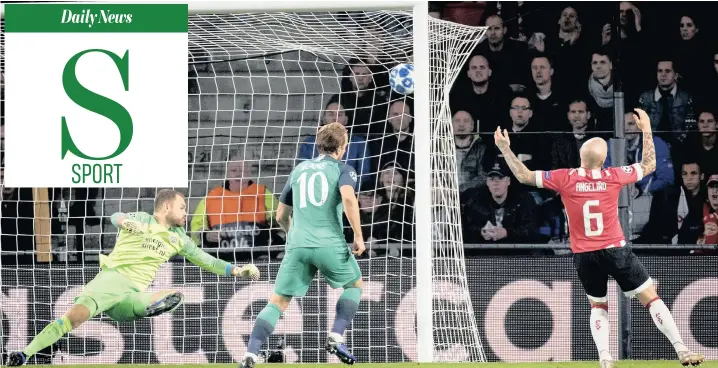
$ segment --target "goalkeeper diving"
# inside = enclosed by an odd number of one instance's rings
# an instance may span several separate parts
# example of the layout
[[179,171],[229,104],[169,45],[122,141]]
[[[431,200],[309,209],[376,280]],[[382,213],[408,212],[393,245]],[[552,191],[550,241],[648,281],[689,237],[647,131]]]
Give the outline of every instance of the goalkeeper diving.
[[[339,123],[332,123],[322,127],[318,132],[316,142],[320,155],[312,160],[302,162],[292,171],[280,197],[280,203],[277,210],[277,221],[287,233],[286,253],[276,276],[273,294],[267,304],[257,317],[249,339],[245,356],[238,367],[243,368],[254,368],[262,345],[273,331],[278,321],[293,297],[305,296],[318,270],[333,289],[342,287],[343,291],[336,305],[336,316],[327,338],[325,349],[346,364],[354,364],[356,359],[345,345],[343,335],[357,311],[362,291],[362,275],[354,256],[362,254],[365,250],[360,221],[359,205],[356,196],[357,175],[352,167],[340,161],[347,149],[348,137],[345,127]],[[354,244],[352,252],[347,246],[343,231],[342,211],[345,214],[354,232]]]
[[234,276],[255,280],[259,279],[259,270],[252,263],[240,268],[203,252],[186,234],[184,227],[187,213],[185,198],[180,192],[165,189],[159,191],[155,200],[153,216],[144,212],[126,213],[116,213],[111,216],[111,223],[120,230],[113,250],[108,256],[100,255],[100,271],[93,280],[88,283],[74,301],[74,305],[61,317],[52,322],[41,331],[23,351],[10,353],[7,366],[20,366],[39,351],[53,344],[86,321],[104,312],[115,321],[124,322],[133,321],[146,317],[152,317],[175,310],[184,300],[183,293],[171,290],[150,293],[145,291],[153,281],[160,266],[179,253],[194,264],[217,275]]

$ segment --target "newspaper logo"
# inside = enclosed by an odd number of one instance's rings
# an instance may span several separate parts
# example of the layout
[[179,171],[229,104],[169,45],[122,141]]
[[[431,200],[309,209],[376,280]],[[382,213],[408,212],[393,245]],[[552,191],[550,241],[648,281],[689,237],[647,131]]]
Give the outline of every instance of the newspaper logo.
[[[188,179],[186,162],[188,122],[186,113],[188,109],[186,70],[188,45],[187,4],[7,4],[5,8],[6,114],[6,146],[5,185],[17,187],[186,187]],[[161,69],[157,69],[157,60],[163,60]]]

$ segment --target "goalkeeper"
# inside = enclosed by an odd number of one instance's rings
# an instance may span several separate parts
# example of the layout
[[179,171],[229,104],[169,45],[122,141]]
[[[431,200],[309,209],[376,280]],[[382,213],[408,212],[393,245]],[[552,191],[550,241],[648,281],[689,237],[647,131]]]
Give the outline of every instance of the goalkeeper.
[[[357,311],[362,290],[361,272],[353,255],[360,255],[365,251],[359,217],[359,208],[355,192],[357,176],[353,168],[339,161],[346,151],[348,139],[345,127],[339,123],[332,123],[322,127],[318,132],[316,142],[321,156],[301,163],[292,171],[281,195],[277,213],[277,221],[287,233],[286,252],[275,280],[274,293],[265,307],[258,315],[250,336],[245,356],[240,364],[241,368],[254,368],[260,348],[273,331],[277,322],[293,297],[301,297],[306,294],[317,271],[321,273],[331,287],[344,289],[336,305],[336,316],[325,347],[328,352],[336,355],[343,363],[352,364],[357,361],[344,344],[343,335]],[[342,209],[354,231],[354,254],[350,252],[343,234]]]
[[7,366],[20,366],[39,351],[57,342],[60,338],[91,318],[103,312],[116,321],[132,321],[145,317],[151,317],[175,310],[183,301],[184,297],[181,293],[169,290],[150,293],[144,292],[152,282],[160,266],[177,254],[182,255],[195,264],[218,275],[237,276],[258,280],[259,272],[255,265],[249,264],[240,268],[206,254],[185,234],[186,206],[184,196],[177,191],[165,189],[158,192],[154,205],[154,215],[142,212],[124,214],[116,213],[111,216],[111,221],[120,231],[113,250],[108,256],[100,255],[101,270],[76,298],[73,306],[61,317],[52,322],[41,331],[23,351],[10,353]]

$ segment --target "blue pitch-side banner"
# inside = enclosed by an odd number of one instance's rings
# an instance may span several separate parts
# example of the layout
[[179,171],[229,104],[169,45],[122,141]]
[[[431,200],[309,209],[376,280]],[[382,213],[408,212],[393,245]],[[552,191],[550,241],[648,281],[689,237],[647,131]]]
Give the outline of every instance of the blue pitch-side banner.
[[[50,355],[38,355],[44,362],[67,363],[227,363],[238,360],[243,354],[252,324],[273,289],[266,275],[273,277],[279,265],[261,266],[265,281],[252,283],[211,275],[189,265],[177,263],[162,268],[151,291],[170,288],[184,291],[187,303],[172,314],[130,323],[118,324],[105,318],[92,320],[59,342]],[[570,258],[487,257],[467,259],[468,278],[476,320],[489,361],[553,361],[598,359],[588,326],[589,305],[574,275]],[[349,344],[361,362],[394,362],[416,360],[414,290],[411,280],[395,276],[412,274],[411,261],[377,259],[360,262],[366,281],[362,305],[351,330],[347,334]],[[2,268],[0,306],[2,310],[1,347],[3,353],[21,348],[50,321],[63,313],[84,284],[98,272],[93,264],[84,268],[48,269],[37,265],[35,269]],[[641,257],[657,283],[661,296],[672,311],[687,345],[706,354],[708,359],[718,359],[718,257]],[[268,347],[274,350],[281,336],[285,339],[285,357],[288,362],[332,362],[322,348],[333,318],[334,304],[341,292],[331,290],[322,282],[315,282],[306,298],[294,301],[279,323]],[[647,312],[634,300],[632,304],[632,348],[635,359],[674,359],[673,349],[656,328]],[[449,323],[454,334],[449,341],[435,341],[454,358],[476,359],[476,351],[455,343],[464,336],[453,321],[466,314],[450,314],[452,301],[437,300],[434,307],[447,312],[436,313],[435,324]],[[612,348],[617,355],[617,308],[611,308]],[[616,292],[608,296],[615,307]]]

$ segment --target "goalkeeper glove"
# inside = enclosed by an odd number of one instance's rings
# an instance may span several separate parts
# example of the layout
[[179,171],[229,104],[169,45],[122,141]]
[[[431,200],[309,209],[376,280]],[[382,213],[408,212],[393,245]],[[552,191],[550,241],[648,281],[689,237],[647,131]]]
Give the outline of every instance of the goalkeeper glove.
[[231,275],[236,277],[237,276],[255,281],[259,280],[260,272],[257,267],[253,264],[248,264],[241,267],[234,266],[232,269]]

